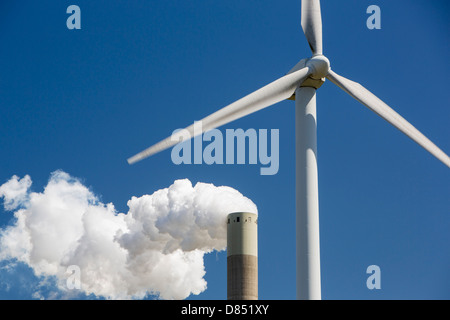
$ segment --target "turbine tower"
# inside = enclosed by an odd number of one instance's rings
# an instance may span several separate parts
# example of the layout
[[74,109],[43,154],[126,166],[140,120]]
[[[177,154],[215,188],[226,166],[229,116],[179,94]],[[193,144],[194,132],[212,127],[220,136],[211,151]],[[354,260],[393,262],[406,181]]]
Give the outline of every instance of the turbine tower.
[[[409,137],[450,168],[450,158],[439,148],[407,121],[376,96],[359,84],[343,77],[331,70],[329,60],[323,55],[321,10],[319,0],[302,0],[301,13],[301,25],[312,52],[312,57],[300,61],[286,75],[258,90],[202,119],[202,132],[194,131],[194,124],[185,129],[190,133],[191,138],[204,132],[221,126],[284,100],[288,99],[295,100],[296,116],[296,231],[297,299],[321,299],[319,224],[318,193],[317,158],[316,103],[316,91],[324,82],[326,78],[346,92],[351,96]],[[128,159],[128,163],[132,164],[161,151],[171,147],[180,141],[181,133],[167,138]]]

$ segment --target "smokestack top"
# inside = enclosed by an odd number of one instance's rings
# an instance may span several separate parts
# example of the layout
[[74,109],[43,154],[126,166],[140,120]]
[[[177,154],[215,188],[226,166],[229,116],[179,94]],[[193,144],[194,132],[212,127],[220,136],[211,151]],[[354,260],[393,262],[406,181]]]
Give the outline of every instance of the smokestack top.
[[257,214],[246,212],[235,212],[229,214],[227,217],[227,256],[236,255],[249,255],[258,256],[257,251]]

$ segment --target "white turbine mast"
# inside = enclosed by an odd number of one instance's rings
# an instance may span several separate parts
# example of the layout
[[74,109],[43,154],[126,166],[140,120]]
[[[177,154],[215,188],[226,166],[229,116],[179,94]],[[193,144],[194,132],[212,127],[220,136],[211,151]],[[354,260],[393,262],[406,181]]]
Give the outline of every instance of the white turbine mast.
[[[301,24],[305,35],[313,54],[311,58],[301,60],[288,74],[235,102],[202,119],[202,132],[195,132],[198,135],[209,130],[222,126],[240,118],[287,99],[295,99],[296,111],[296,229],[297,299],[317,300],[321,298],[319,227],[318,192],[317,166],[316,91],[323,83],[326,78],[409,137],[450,168],[450,157],[390,107],[361,85],[337,74],[331,70],[329,60],[323,55],[321,10],[319,0],[302,0],[301,15]],[[132,164],[175,145],[178,141],[169,137],[128,159],[128,163]],[[185,128],[194,138],[194,125]]]

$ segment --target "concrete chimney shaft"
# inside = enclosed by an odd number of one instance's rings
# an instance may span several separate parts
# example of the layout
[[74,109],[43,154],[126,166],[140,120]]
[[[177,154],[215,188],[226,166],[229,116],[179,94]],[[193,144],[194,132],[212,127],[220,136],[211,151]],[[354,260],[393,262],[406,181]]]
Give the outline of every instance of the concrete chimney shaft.
[[234,213],[230,213],[227,218],[227,300],[258,300],[258,279],[257,236],[257,215],[252,213],[238,212]]

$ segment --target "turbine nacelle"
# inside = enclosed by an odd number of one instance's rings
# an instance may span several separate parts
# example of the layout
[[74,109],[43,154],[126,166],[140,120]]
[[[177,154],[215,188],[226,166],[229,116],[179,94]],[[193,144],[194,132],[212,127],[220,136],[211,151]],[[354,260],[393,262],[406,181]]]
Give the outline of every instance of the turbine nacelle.
[[[316,89],[322,86],[330,70],[330,64],[329,60],[325,56],[321,54],[317,54],[310,58],[302,59],[286,74],[290,74],[302,69],[307,68],[309,69],[309,75],[300,85],[300,87],[312,87]],[[295,100],[295,93],[288,99],[289,100]]]
[[321,54],[317,54],[312,57],[313,58],[308,59],[306,63],[306,67],[311,68],[312,72],[310,76],[313,79],[317,80],[325,78],[328,74],[330,69],[330,62],[325,56]]

